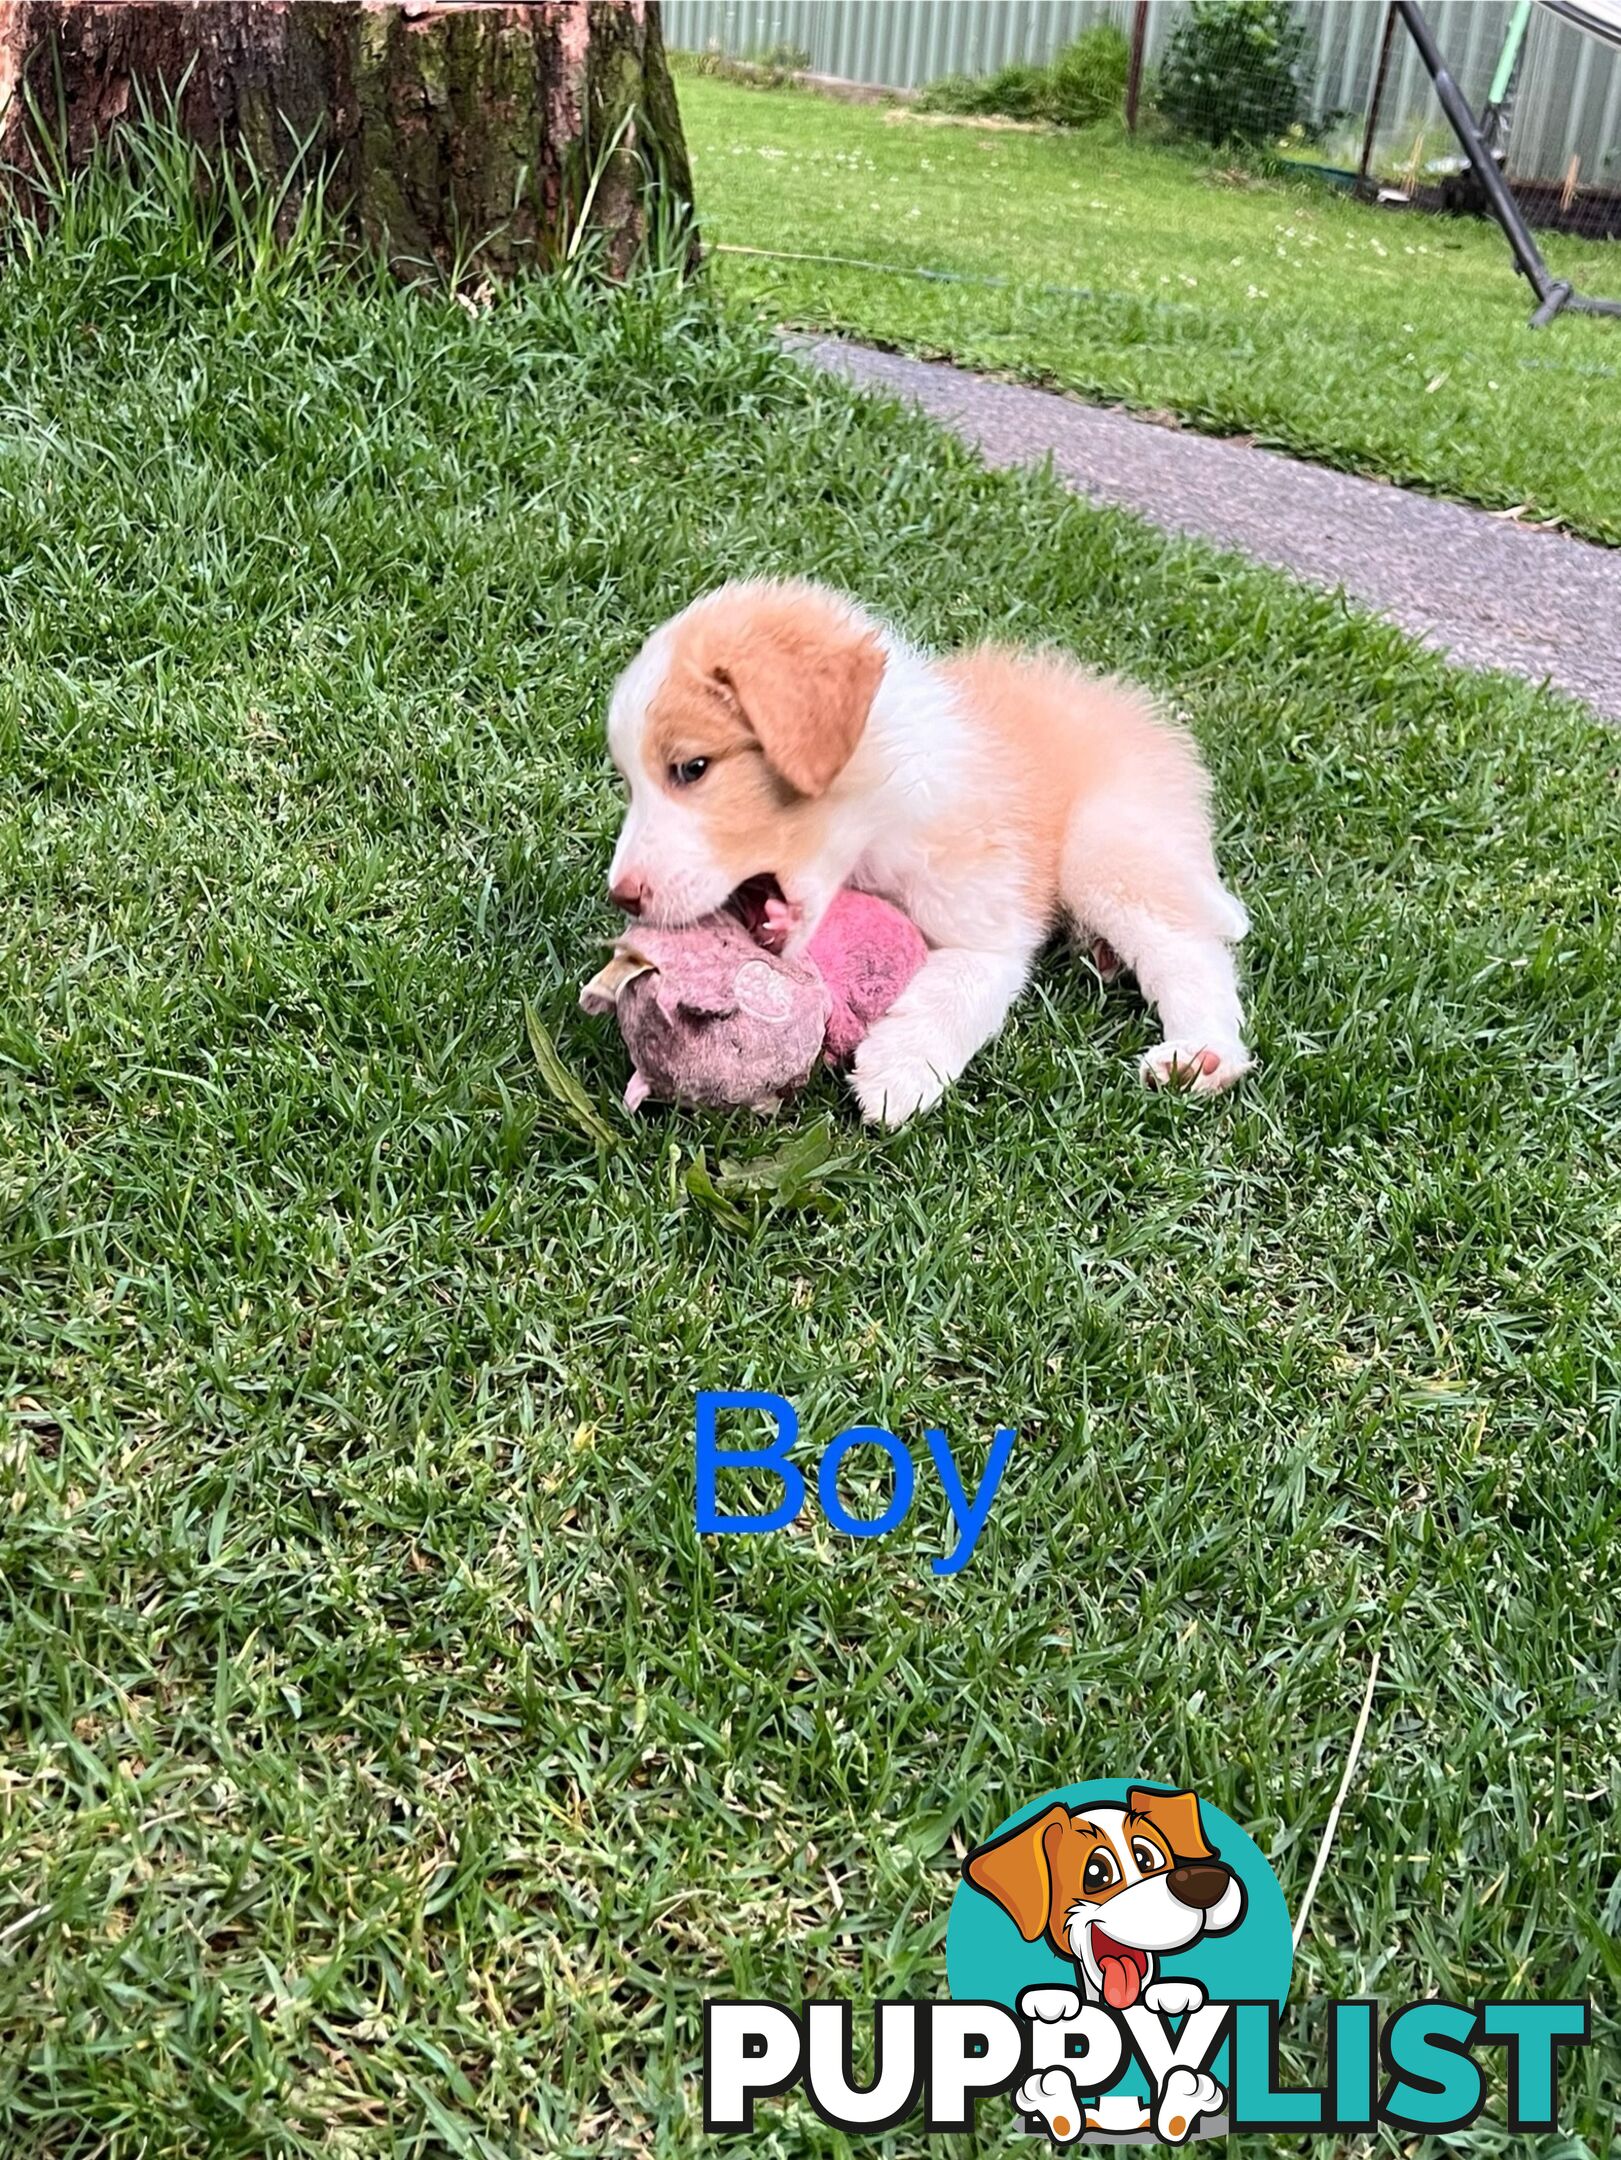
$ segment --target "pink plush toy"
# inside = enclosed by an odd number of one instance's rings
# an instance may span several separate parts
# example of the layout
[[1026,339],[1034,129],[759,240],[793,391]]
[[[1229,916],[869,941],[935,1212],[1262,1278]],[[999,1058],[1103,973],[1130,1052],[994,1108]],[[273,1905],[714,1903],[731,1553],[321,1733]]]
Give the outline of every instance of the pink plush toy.
[[581,991],[581,1005],[590,1014],[615,1013],[634,1065],[624,1102],[632,1112],[649,1098],[708,1108],[746,1106],[768,1115],[806,1084],[819,1059],[843,1064],[925,961],[927,946],[909,918],[875,896],[847,889],[836,897],[802,957],[790,960],[759,945],[741,918],[726,911],[679,930],[634,926],[619,939],[607,964]]

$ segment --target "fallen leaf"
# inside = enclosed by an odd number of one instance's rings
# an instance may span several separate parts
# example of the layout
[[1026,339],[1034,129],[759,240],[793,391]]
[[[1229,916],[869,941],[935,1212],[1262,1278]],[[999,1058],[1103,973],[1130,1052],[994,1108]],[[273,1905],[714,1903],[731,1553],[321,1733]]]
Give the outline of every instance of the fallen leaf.
[[525,1000],[524,1015],[530,1045],[541,1077],[549,1092],[579,1130],[599,1149],[614,1150],[622,1144],[619,1136],[598,1113],[581,1085],[566,1066],[551,1037],[532,1006]]

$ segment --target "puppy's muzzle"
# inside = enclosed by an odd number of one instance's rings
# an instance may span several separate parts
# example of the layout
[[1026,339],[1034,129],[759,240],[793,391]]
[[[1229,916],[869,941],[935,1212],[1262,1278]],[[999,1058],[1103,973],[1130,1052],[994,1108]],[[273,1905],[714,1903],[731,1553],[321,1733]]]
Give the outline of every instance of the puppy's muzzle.
[[1225,1867],[1202,1863],[1172,1867],[1168,1879],[1168,1887],[1173,1897],[1194,1910],[1207,1911],[1219,1903],[1226,1891],[1230,1880],[1229,1872]]

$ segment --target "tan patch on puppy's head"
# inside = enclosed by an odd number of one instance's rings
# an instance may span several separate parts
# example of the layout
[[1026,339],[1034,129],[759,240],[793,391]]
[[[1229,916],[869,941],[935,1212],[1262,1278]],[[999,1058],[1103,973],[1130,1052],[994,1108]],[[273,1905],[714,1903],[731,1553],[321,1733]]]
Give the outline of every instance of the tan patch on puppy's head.
[[971,1854],[964,1868],[968,1881],[1007,1910],[1027,1942],[1045,1935],[1062,1953],[1069,1954],[1066,1920],[1073,1906],[1101,1907],[1132,1884],[1121,1862],[1128,1851],[1138,1879],[1216,1858],[1204,1835],[1198,1801],[1192,1791],[1161,1792],[1132,1786],[1118,1828],[1106,1829],[1058,1803]]
[[608,720],[609,745],[630,797],[610,872],[612,896],[653,924],[688,923],[721,906],[739,885],[769,872],[808,933],[847,864],[822,875],[842,774],[860,742],[887,660],[880,632],[850,601],[812,585],[742,583],[709,594],[655,633],[616,684]]
[[1212,1860],[1216,1855],[1204,1835],[1197,1797],[1192,1791],[1159,1792],[1135,1786],[1128,1791],[1125,1825],[1128,1835],[1146,1835],[1171,1862],[1194,1863]]
[[[1125,1884],[1108,1836],[1095,1825],[1057,1802],[1036,1817],[969,1855],[965,1870],[968,1881],[1008,1911],[1027,1943],[1045,1936],[1063,1955],[1070,1955],[1064,1917],[1075,1903],[1103,1904]],[[1088,1861],[1099,1856],[1099,1871],[1111,1879],[1090,1885],[1085,1882]]]
[[796,794],[813,798],[824,793],[847,764],[859,741],[886,662],[875,631],[834,594],[805,585],[727,587],[690,613],[676,640],[677,662],[686,661],[706,683],[724,694],[759,745],[769,768]]
[[[739,882],[762,871],[789,877],[816,852],[826,828],[822,799],[859,744],[886,660],[874,629],[835,596],[809,586],[728,586],[693,607],[673,625],[667,673],[648,703],[641,749],[649,780],[701,820],[709,853]],[[700,760],[703,768],[693,779],[681,777]]]

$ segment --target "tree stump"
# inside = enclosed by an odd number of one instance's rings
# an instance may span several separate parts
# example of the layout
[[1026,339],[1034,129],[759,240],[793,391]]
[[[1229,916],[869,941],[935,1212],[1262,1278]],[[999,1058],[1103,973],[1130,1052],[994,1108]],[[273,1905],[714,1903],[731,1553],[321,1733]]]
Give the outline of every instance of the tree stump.
[[408,277],[465,266],[494,276],[561,260],[586,232],[599,234],[609,268],[622,275],[645,239],[656,190],[690,213],[690,171],[654,0],[537,0],[537,4],[438,4],[420,0],[0,0],[0,185],[20,191],[36,216],[49,216],[48,192],[36,184],[57,168],[78,169],[144,107],[174,110],[181,128],[211,157],[235,157],[286,194],[280,217],[289,229],[316,171],[325,169],[328,200],[354,232]]

